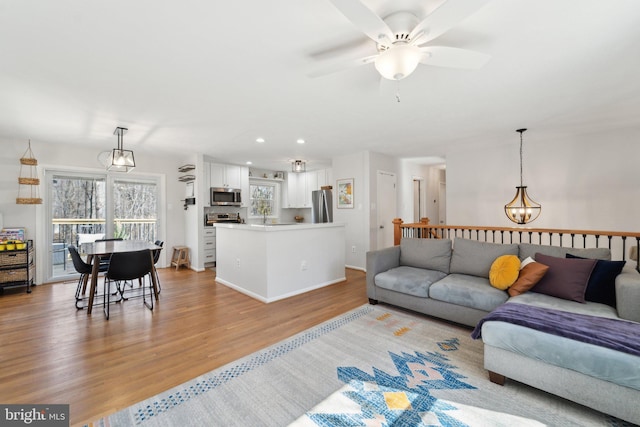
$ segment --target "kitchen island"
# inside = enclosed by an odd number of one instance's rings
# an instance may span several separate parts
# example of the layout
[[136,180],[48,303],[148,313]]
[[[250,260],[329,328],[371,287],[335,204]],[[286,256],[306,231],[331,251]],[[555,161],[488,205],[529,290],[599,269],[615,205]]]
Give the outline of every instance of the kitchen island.
[[264,302],[272,302],[345,280],[345,224],[333,223],[313,224],[309,223],[293,224],[239,224],[217,223],[216,228],[216,281]]

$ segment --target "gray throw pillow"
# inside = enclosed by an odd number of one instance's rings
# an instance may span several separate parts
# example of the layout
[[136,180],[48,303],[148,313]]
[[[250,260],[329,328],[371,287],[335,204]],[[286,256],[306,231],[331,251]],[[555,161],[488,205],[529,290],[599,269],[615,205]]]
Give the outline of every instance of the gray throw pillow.
[[448,274],[451,255],[451,245],[452,243],[450,239],[417,238],[402,238],[400,245],[400,265],[405,266],[435,270]]
[[565,257],[567,253],[580,257],[587,258],[607,260],[611,260],[611,251],[607,248],[576,248],[541,245],[535,244],[521,243],[519,246],[519,257],[522,261],[528,257],[535,259],[535,254],[540,253],[544,255],[561,258]]
[[460,238],[454,240],[450,269],[450,273],[468,274],[475,276],[488,278],[491,266],[498,257],[504,255],[518,255],[518,244],[504,244],[485,242]]

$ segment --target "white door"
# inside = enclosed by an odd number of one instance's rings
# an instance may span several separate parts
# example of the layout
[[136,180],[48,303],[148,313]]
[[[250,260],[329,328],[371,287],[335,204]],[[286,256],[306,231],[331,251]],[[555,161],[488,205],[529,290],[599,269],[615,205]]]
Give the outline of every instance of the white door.
[[440,181],[439,188],[439,203],[438,208],[439,224],[442,225],[446,224],[446,183]]
[[377,211],[378,215],[377,220],[377,249],[393,246],[393,226],[392,221],[396,216],[396,175],[388,172],[377,171]]
[[421,211],[422,207],[421,186],[421,180],[414,178],[413,181],[413,223],[419,223],[422,216],[422,212]]

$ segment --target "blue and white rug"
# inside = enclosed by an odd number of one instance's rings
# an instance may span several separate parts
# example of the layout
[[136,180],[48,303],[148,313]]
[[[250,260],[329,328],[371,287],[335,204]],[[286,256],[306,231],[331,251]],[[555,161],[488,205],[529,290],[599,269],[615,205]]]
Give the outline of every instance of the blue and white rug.
[[366,305],[273,346],[227,365],[91,424],[105,426],[384,426],[625,426],[621,421],[584,407],[512,381],[500,386],[490,383],[483,367],[482,342],[470,339],[470,330],[385,306]]

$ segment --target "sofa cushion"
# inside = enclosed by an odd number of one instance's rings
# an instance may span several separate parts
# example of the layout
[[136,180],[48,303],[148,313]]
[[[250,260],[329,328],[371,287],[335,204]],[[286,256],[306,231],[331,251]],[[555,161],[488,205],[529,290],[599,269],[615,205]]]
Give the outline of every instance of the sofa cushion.
[[394,291],[425,298],[429,296],[429,287],[435,282],[445,277],[447,274],[440,271],[404,266],[400,266],[378,274],[374,277],[374,282],[376,286]]
[[[508,288],[508,294],[512,297],[522,294],[528,291],[539,282],[549,269],[549,267],[540,263],[534,261],[529,257],[521,263],[525,265],[520,270],[518,278],[514,284]],[[524,262],[530,260],[530,262]]]
[[480,277],[462,274],[449,274],[448,276],[433,284],[429,288],[429,297],[433,299],[489,312],[505,302],[508,298],[508,294],[491,286],[488,279]]
[[520,270],[520,265],[521,263],[519,259],[516,255],[504,255],[497,258],[492,264],[490,269],[489,278],[490,284],[494,287],[501,290],[505,290],[511,286],[518,278]]
[[607,248],[588,248],[584,249],[541,245],[524,243],[519,243],[519,257],[523,260],[529,257],[535,258],[535,254],[538,253],[559,258],[564,258],[567,253],[581,257],[607,260],[611,260],[611,251]]
[[582,303],[585,302],[585,293],[589,278],[598,260],[592,259],[559,258],[537,253],[534,260],[550,267],[542,279],[530,290],[536,292]]
[[460,238],[456,238],[454,241],[451,259],[450,273],[465,274],[486,278],[489,279],[489,272],[492,264],[499,256],[506,255],[518,255],[518,245],[514,244],[504,244],[492,243]]
[[[597,260],[596,264],[589,279],[585,295],[585,300],[589,301],[602,303],[615,308],[616,304],[615,279],[620,274],[627,261],[615,261]],[[581,258],[571,254],[567,254],[566,258]]]
[[450,239],[441,239],[403,238],[400,243],[400,265],[440,271],[445,273],[449,273],[449,269],[452,247],[452,243]]

